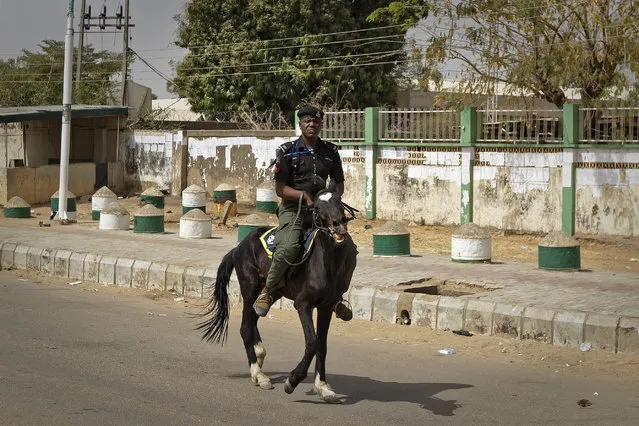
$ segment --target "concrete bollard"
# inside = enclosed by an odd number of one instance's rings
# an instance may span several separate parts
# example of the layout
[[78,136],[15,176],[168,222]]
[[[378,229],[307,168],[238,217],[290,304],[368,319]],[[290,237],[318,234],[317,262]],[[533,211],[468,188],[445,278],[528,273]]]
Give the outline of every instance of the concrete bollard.
[[250,232],[258,228],[262,227],[266,227],[270,226],[266,218],[259,214],[251,214],[246,217],[242,222],[238,224],[238,242],[243,240]]
[[130,213],[117,201],[111,203],[101,211],[100,216],[99,229],[104,230],[129,230],[130,226]]
[[111,203],[117,201],[117,196],[108,187],[104,186],[92,195],[92,220],[100,220],[100,212]]
[[152,187],[144,191],[140,196],[141,200],[144,200],[147,204],[151,204],[158,208],[163,209],[164,207],[165,196],[161,191],[154,187]]
[[400,223],[393,221],[388,221],[373,234],[373,256],[388,256],[392,257],[397,256],[410,256],[410,234]]
[[189,211],[196,208],[206,213],[206,190],[196,185],[191,185],[182,191],[182,204],[183,208],[182,214],[184,215]]
[[[75,195],[71,191],[67,191],[67,219],[76,220],[77,216],[77,204]],[[50,200],[51,214],[58,211],[59,207],[59,191],[56,191],[52,196]]]
[[147,204],[137,211],[134,216],[134,233],[164,233],[164,211],[156,207],[151,204]]
[[538,265],[540,269],[553,270],[577,270],[581,268],[580,259],[580,245],[577,240],[568,234],[561,231],[556,231],[548,234],[538,246]]
[[279,198],[276,193],[275,189],[273,189],[271,185],[257,188],[256,193],[256,210],[261,212],[268,213],[275,213],[277,209],[279,202]]
[[31,218],[31,207],[25,200],[17,196],[13,196],[4,206],[4,218]]
[[192,209],[180,218],[179,238],[183,238],[202,239],[211,238],[212,234],[211,218],[199,209]]
[[230,201],[233,203],[228,213],[228,217],[232,217],[237,216],[237,200],[236,191],[234,187],[230,185],[223,183],[214,189],[213,194],[213,202],[218,216],[220,216],[226,202]]
[[458,228],[456,232],[452,235],[451,248],[451,257],[454,262],[483,262],[491,260],[491,237],[490,233],[477,225],[473,223],[466,223]]

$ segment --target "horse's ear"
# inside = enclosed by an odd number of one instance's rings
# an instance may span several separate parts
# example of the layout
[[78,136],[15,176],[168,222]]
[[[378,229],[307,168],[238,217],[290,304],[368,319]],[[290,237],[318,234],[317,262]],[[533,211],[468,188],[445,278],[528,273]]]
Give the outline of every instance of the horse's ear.
[[327,190],[332,193],[337,192],[337,186],[334,180],[332,178],[329,182],[328,187],[327,185]]

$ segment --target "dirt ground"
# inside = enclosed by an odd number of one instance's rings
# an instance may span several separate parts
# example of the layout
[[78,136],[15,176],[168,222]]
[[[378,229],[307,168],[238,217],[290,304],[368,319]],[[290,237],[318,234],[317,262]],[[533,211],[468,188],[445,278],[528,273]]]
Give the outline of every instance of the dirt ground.
[[[626,237],[599,235],[575,235],[580,244],[581,264],[583,269],[606,270],[639,273],[639,237]],[[499,230],[492,230],[492,261],[537,263],[537,247],[545,235],[518,234],[506,233]],[[458,227],[432,226],[421,226],[405,222],[401,224],[410,232],[411,251],[450,255],[451,251],[451,237]],[[248,215],[256,212],[254,206],[242,204],[237,206],[238,215],[228,219],[226,224],[222,224],[216,206],[208,200],[206,210],[213,218],[213,235],[234,235],[238,232],[236,226]],[[372,248],[373,233],[387,221],[381,220],[367,220],[359,218],[349,222],[349,231],[357,245]],[[181,201],[180,197],[166,196],[165,201],[165,229],[177,231],[182,213]],[[91,203],[87,197],[81,197],[77,204],[77,218],[79,226],[96,226],[96,222],[91,220]],[[52,227],[61,225],[49,219],[50,204],[32,206],[35,212],[30,219],[19,219],[23,222],[38,226],[38,222],[50,223]],[[139,195],[118,200],[129,212],[132,220],[134,213],[141,207]],[[266,215],[270,224],[277,223],[275,215]],[[0,223],[13,220],[2,218]]]
[[[449,356],[483,359],[515,364],[528,369],[547,370],[560,375],[574,375],[582,377],[616,379],[636,383],[639,378],[639,356],[630,354],[614,354],[598,351],[581,352],[578,348],[562,348],[530,340],[515,340],[492,336],[474,336],[470,337],[458,336],[449,331],[433,330],[429,328],[380,323],[354,319],[348,323],[338,320],[333,320],[329,336],[342,336],[351,340],[373,345],[378,343],[395,345],[393,350],[408,350],[416,348],[427,355],[445,356],[436,354],[438,349],[447,348],[454,348],[457,353]],[[76,291],[97,292],[111,294],[115,298],[145,297],[160,305],[168,307],[178,315],[198,315],[206,301],[188,297],[184,300],[176,294],[155,290],[130,289],[84,282],[71,287]],[[46,275],[33,271],[13,271],[20,278],[47,285],[69,288],[70,281]],[[299,319],[296,312],[292,311],[273,309],[263,321],[270,321],[299,328]],[[239,307],[234,307],[231,311],[230,333],[238,333],[241,313]]]

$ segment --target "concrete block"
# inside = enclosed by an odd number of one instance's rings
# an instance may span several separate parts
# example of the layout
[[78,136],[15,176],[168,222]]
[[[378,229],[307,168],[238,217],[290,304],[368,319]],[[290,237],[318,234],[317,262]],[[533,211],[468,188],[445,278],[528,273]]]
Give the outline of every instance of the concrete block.
[[493,314],[496,306],[496,303],[478,300],[469,300],[466,307],[466,312],[465,316],[464,329],[476,334],[490,335],[492,331]]
[[0,263],[0,267],[3,269],[12,269],[15,267],[14,262],[14,254],[17,244],[13,243],[3,243],[1,248]]
[[152,262],[147,261],[135,260],[132,266],[132,278],[131,283],[132,287],[146,289],[148,281],[148,272]]
[[18,269],[22,270],[27,269],[27,255],[29,248],[28,246],[18,245],[14,252],[14,266]]
[[617,349],[618,353],[628,353],[639,354],[639,318],[635,317],[621,317],[619,324]]
[[41,254],[40,265],[40,269],[41,271],[50,275],[53,275],[54,271],[54,265],[56,249],[44,249]]
[[395,324],[399,313],[397,310],[397,303],[401,293],[397,291],[393,291],[385,289],[378,289],[376,293],[375,292],[372,321],[390,323]]
[[519,305],[505,304],[497,303],[493,315],[493,322],[491,335],[520,339],[522,334],[522,316],[524,311],[524,307]]
[[86,257],[86,253],[72,253],[69,262],[69,278],[73,279],[77,279],[81,280],[84,279],[84,262]]
[[99,279],[99,275],[98,274],[99,270],[99,266],[100,260],[102,256],[101,255],[87,254],[84,260],[84,275],[83,279],[90,282],[97,283]]
[[439,296],[424,294],[416,294],[412,302],[411,325],[429,327],[433,329],[437,329],[437,308],[440,298]]
[[40,266],[41,256],[43,251],[44,250],[40,248],[30,247],[27,253],[27,270],[35,270],[40,271]]
[[555,314],[555,310],[533,306],[529,306],[524,309],[522,324],[522,331],[521,338],[526,340],[530,339],[552,344],[553,340],[552,334],[553,332],[553,324],[552,324]]
[[182,295],[184,284],[184,276],[185,268],[181,266],[169,265],[165,273],[165,280],[166,284],[165,286],[166,290],[174,290]]
[[115,283],[116,269],[117,257],[105,256],[100,259],[98,282],[104,285],[114,285]]
[[446,330],[462,329],[464,321],[464,313],[467,302],[467,300],[453,297],[441,296],[437,309],[437,329]]
[[579,347],[584,340],[584,325],[586,317],[586,314],[582,312],[572,311],[558,311],[553,322],[553,345],[568,347]]
[[184,285],[183,294],[188,296],[199,297],[203,297],[203,282],[204,268],[196,267],[188,267],[185,269],[184,280]]
[[132,285],[132,275],[133,265],[136,260],[123,258],[118,258],[115,267],[115,285],[126,288],[130,288]]
[[69,263],[72,252],[67,250],[57,250],[55,254],[54,261],[54,275],[59,277],[68,278],[69,276]]
[[412,306],[416,293],[399,292],[399,297],[397,301],[397,318],[398,316],[397,324],[404,324],[400,320],[400,318],[402,311],[406,311],[412,324]]
[[372,287],[353,287],[349,294],[349,301],[352,307],[353,317],[370,321],[372,319],[373,311],[373,304],[376,288]]
[[148,282],[148,289],[157,289],[162,291],[166,291],[166,271],[168,268],[168,264],[159,262],[155,262],[151,264],[149,269]]
[[614,353],[616,348],[616,342],[617,330],[619,323],[619,317],[611,315],[594,314],[589,313],[586,318],[584,326],[584,335],[583,342],[591,342],[593,349],[596,349]]

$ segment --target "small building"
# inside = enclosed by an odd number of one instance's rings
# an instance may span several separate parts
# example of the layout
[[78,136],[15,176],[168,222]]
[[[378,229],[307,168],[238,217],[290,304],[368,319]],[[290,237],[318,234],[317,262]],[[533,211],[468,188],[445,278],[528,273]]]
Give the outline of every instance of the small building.
[[[0,205],[14,196],[19,196],[29,203],[46,203],[59,188],[61,144],[62,106],[52,106],[6,107],[0,109]],[[125,132],[128,110],[127,106],[104,106],[72,105],[71,138],[69,157],[69,182],[68,189],[78,197],[91,194],[98,188],[104,186],[117,190],[124,187],[124,164],[126,144]]]

